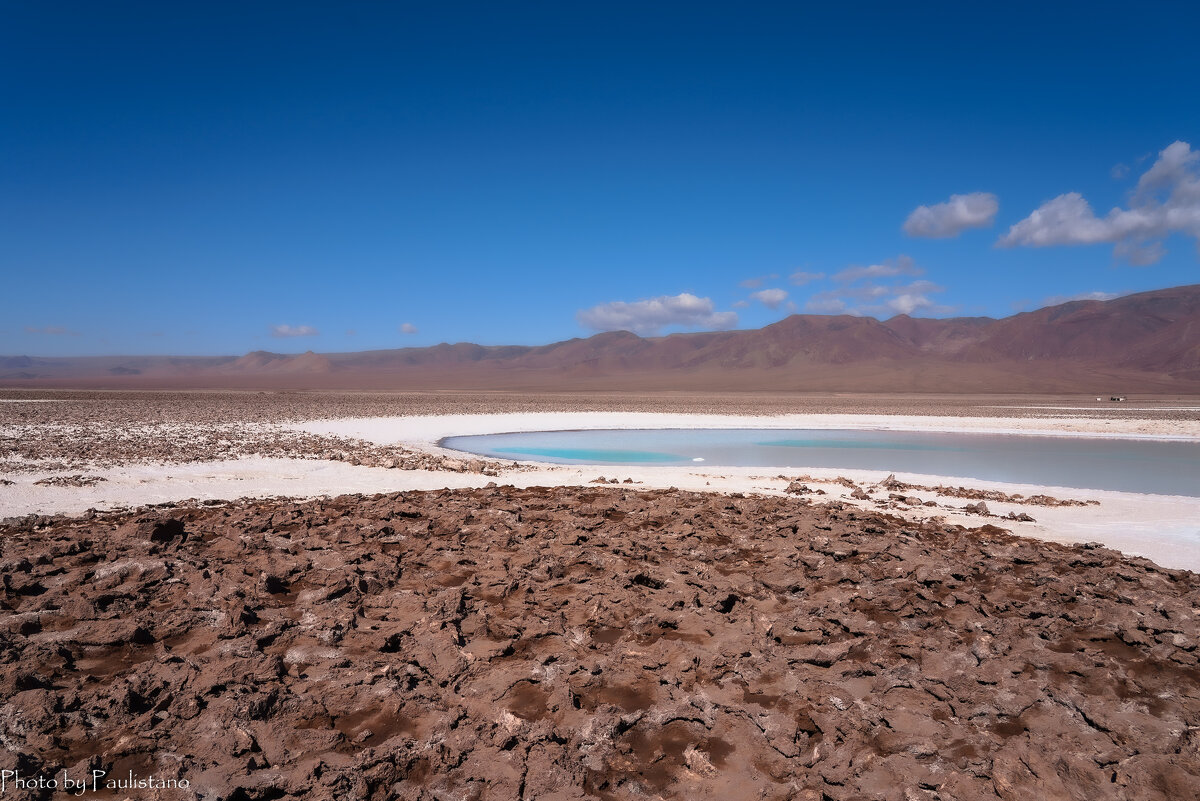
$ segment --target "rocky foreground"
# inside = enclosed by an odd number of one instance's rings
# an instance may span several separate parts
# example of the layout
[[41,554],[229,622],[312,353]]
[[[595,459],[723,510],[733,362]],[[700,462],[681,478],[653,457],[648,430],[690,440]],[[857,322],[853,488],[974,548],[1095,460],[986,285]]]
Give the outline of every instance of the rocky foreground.
[[1070,548],[1011,537],[998,529],[935,526],[794,498],[750,498],[613,488],[499,488],[301,501],[251,501],[75,519],[28,518],[0,525],[3,606],[0,618],[0,768],[29,776],[95,771],[186,781],[188,789],[123,791],[128,797],[492,799],[661,798],[716,799],[1179,799],[1200,797],[1200,577],[1088,546]]

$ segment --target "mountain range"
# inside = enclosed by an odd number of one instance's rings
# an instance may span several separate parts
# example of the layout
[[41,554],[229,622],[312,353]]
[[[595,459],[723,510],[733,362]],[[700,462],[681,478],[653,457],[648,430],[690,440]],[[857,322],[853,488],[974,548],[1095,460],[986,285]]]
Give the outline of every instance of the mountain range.
[[1072,301],[1000,319],[973,317],[934,319],[897,316],[886,320],[846,315],[793,315],[759,329],[642,337],[624,330],[537,346],[489,346],[467,343],[363,352],[289,355],[257,350],[242,356],[188,357],[150,356],[63,357],[0,356],[0,387],[171,389],[229,388],[240,389],[597,390],[952,392],[1200,393],[1200,284],[1126,295],[1117,299]]

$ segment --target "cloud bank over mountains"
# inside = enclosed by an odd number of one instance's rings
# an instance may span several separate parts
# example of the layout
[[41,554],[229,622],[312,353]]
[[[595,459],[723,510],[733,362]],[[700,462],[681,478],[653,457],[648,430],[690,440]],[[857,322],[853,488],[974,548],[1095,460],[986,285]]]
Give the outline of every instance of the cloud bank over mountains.
[[315,327],[306,325],[295,326],[284,324],[271,326],[271,336],[277,338],[289,338],[313,336],[319,335],[319,331]]
[[675,327],[697,329],[722,330],[735,327],[738,322],[737,314],[731,311],[723,312],[717,311],[711,298],[702,298],[686,292],[673,296],[664,296],[632,302],[617,301],[601,304],[577,313],[577,320],[583,327],[595,331],[627,330],[645,336],[656,335],[666,328]]
[[849,267],[833,275],[834,287],[812,295],[804,307],[810,313],[844,314],[885,318],[899,314],[944,314],[954,311],[953,307],[941,304],[931,296],[945,291],[944,287],[927,280],[894,280],[923,275],[923,271],[910,256],[902,255],[894,259],[873,265]]

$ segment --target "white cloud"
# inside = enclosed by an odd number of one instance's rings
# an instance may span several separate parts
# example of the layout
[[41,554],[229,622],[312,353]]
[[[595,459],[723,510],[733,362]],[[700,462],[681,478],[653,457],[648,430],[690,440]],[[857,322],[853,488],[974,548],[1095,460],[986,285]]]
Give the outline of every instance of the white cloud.
[[878,305],[862,307],[863,312],[881,317],[896,314],[914,315],[919,313],[930,314],[946,314],[954,311],[953,307],[939,303],[931,296],[945,291],[945,288],[930,281],[922,280],[903,285],[888,287],[888,292]]
[[602,304],[577,312],[577,320],[583,327],[598,331],[628,330],[641,335],[653,335],[667,327],[718,329],[727,329],[737,325],[738,319],[736,312],[717,312],[711,298],[701,298],[689,293],[682,293],[675,296],[665,296],[632,302],[618,301]]
[[319,335],[319,331],[314,327],[306,325],[294,326],[283,324],[271,326],[271,336],[278,338],[287,338],[313,336]]
[[1076,192],[1062,194],[1048,201],[1012,227],[996,244],[1004,247],[1019,246],[1039,247],[1065,245],[1114,244],[1114,255],[1140,267],[1160,260],[1165,253],[1161,240],[1175,232],[1200,240],[1200,152],[1192,151],[1188,142],[1176,141],[1160,152],[1155,162],[1139,179],[1135,190],[1131,193],[1128,208],[1114,207],[1103,217],[1097,217],[1088,201]]
[[883,306],[888,310],[901,314],[910,315],[922,311],[933,311],[940,307],[937,303],[925,295],[913,293],[903,293],[889,299]]
[[842,270],[832,276],[833,280],[844,283],[848,283],[860,280],[864,278],[881,278],[905,275],[919,275],[923,272],[915,263],[912,258],[905,255],[901,255],[895,259],[886,261],[880,264],[864,266],[852,266]]
[[998,210],[998,198],[992,193],[976,192],[962,195],[952,195],[948,201],[928,206],[924,205],[918,206],[906,219],[902,229],[910,236],[928,238],[949,238],[958,236],[965,229],[991,226]]
[[752,293],[750,296],[753,300],[757,300],[770,309],[777,309],[787,298],[789,293],[785,290],[776,288],[769,288]]
[[952,307],[941,304],[933,296],[944,291],[944,287],[927,280],[904,282],[890,282],[886,280],[903,275],[918,275],[923,272],[909,257],[901,256],[894,260],[867,267],[852,267],[833,275],[839,284],[832,289],[816,293],[809,298],[805,306],[805,311],[822,314],[843,314],[862,316],[890,317],[899,314],[945,314],[953,311]]
[[789,277],[790,282],[795,285],[801,286],[814,281],[825,278],[825,273],[815,272],[807,272],[802,270],[792,273]]
[[403,334],[409,335],[418,333],[418,327],[408,321],[399,326],[399,331]]
[[1114,241],[1132,230],[1118,232],[1117,228],[1129,222],[1121,220],[1118,208],[1114,209],[1106,221],[1096,217],[1089,203],[1078,193],[1071,192],[1061,195],[1045,203],[1023,220],[1012,226],[1007,234],[999,240],[1002,246],[1022,245],[1036,247],[1055,245],[1093,244]]
[[[1160,152],[1159,156],[1149,170],[1140,177],[1136,189],[1137,194],[1141,195],[1162,188],[1169,190],[1190,179],[1193,192],[1200,190],[1195,184],[1200,178],[1192,169],[1200,159],[1200,152],[1192,151],[1188,142],[1176,141]],[[1191,199],[1197,200],[1193,193]]]
[[845,294],[844,290],[832,290],[814,295],[805,305],[806,311],[823,314],[844,314],[859,316],[889,317],[900,314],[910,315],[919,314],[945,314],[954,311],[953,307],[939,303],[931,294],[944,291],[944,288],[935,286],[924,291],[906,291],[901,287],[872,287],[871,298],[877,302],[863,302],[851,295]]

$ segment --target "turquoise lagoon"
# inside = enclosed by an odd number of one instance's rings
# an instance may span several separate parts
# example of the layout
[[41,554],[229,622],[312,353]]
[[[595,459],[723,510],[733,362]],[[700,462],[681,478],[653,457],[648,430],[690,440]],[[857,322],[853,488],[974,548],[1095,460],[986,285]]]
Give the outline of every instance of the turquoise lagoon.
[[973,478],[991,481],[1200,497],[1200,442],[1171,440],[867,430],[707,429],[624,429],[528,432],[452,437],[440,441],[443,447],[491,457],[562,464],[696,466],[749,466],[779,468],[847,468]]

